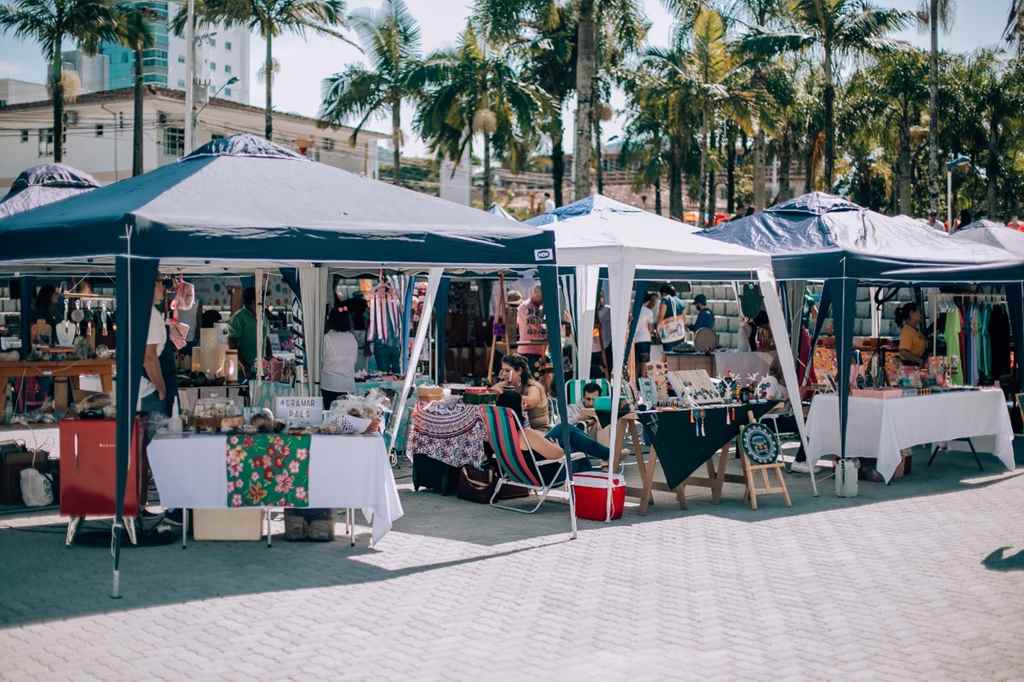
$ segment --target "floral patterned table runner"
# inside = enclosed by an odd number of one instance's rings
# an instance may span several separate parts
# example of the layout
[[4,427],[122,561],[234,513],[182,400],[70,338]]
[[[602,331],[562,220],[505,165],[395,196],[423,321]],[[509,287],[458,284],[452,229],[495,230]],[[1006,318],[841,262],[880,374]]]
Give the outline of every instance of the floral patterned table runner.
[[308,507],[310,435],[246,434],[237,434],[228,436],[226,453],[227,507]]

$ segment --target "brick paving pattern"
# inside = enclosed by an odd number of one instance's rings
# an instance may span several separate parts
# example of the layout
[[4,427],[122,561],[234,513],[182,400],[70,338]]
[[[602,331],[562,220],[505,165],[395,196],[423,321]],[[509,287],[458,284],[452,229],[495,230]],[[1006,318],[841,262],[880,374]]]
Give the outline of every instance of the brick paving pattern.
[[406,515],[375,551],[366,549],[366,527],[355,550],[342,541],[326,544],[203,543],[125,549],[122,564],[123,600],[109,600],[110,558],[101,542],[65,549],[57,517],[0,517],[0,679],[5,680],[425,680],[914,679],[1020,680],[1024,673],[1024,472],[1006,473],[992,456],[982,456],[987,471],[980,475],[969,456],[949,454],[928,470],[919,456],[913,476],[888,487],[862,483],[860,498],[838,500],[827,482],[813,499],[805,476],[790,476],[795,507],[786,510],[777,496],[767,497],[758,513],[742,505],[740,487],[728,486],[721,506],[694,492],[687,513],[663,495],[645,518],[628,509],[623,520],[610,524],[582,522],[579,540],[566,540],[566,506],[552,503],[530,518],[428,493],[402,491]]

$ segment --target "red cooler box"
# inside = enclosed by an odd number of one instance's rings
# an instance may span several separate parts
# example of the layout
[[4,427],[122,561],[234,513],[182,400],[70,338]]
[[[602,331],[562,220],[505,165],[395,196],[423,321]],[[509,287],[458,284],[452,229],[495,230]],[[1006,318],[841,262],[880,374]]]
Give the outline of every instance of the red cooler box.
[[[575,511],[578,518],[603,522],[606,518],[607,506],[608,474],[600,472],[588,472],[573,475],[572,481],[575,498]],[[613,475],[611,480],[612,488],[612,519],[618,519],[623,515],[626,494],[625,481],[621,475]]]
[[[60,514],[73,517],[114,515],[115,510],[116,464],[116,421],[111,419],[64,419],[59,424],[60,446]],[[142,422],[137,418],[134,423],[126,490],[124,512],[126,516],[138,516],[141,481],[138,455],[142,444]]]

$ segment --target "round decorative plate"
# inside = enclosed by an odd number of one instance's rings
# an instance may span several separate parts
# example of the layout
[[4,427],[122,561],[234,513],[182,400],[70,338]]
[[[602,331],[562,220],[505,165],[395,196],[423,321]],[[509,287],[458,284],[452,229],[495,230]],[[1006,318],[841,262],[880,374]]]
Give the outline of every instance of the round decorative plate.
[[743,449],[747,457],[755,464],[771,464],[778,460],[780,453],[779,444],[773,432],[763,424],[751,424],[744,428],[740,437]]

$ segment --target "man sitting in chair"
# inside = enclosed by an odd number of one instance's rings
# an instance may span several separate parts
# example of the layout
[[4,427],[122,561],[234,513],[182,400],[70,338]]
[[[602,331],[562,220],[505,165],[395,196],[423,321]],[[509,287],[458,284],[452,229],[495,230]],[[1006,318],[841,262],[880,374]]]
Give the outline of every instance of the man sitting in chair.
[[600,385],[594,382],[590,382],[583,387],[581,405],[568,404],[568,423],[581,429],[588,434],[592,435],[599,426],[598,418],[594,409],[595,400],[600,396],[601,390]]

